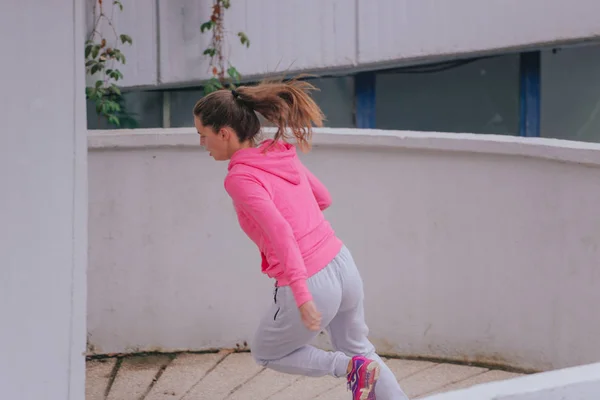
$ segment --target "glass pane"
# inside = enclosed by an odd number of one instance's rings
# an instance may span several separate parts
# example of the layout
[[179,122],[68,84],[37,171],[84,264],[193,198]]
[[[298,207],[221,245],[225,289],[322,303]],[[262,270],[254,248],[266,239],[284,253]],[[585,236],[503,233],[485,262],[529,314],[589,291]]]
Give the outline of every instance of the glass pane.
[[312,92],[313,97],[315,101],[321,108],[326,118],[324,122],[324,126],[338,128],[350,128],[355,126],[353,116],[354,92],[354,79],[350,76],[343,76],[339,77],[330,77],[311,79],[308,81],[320,90]]
[[[162,127],[162,103],[163,99],[162,92],[156,91],[132,91],[123,93],[124,102],[126,109],[131,115],[135,121],[130,121],[125,118],[121,117],[121,129],[146,128],[157,128]],[[87,101],[87,111],[88,129],[118,129],[114,126],[108,124],[105,118],[99,118],[95,108],[95,103],[91,101]]]
[[510,54],[476,61],[439,72],[425,73],[378,72],[376,79],[376,128],[388,129],[468,133],[483,133],[517,135],[519,123],[519,54]]
[[554,51],[550,50],[542,52],[541,79],[541,136],[546,137],[581,141],[600,142],[600,46],[596,45],[592,46],[565,48]]
[[193,112],[193,108],[197,101],[202,97],[204,92],[202,88],[195,87],[188,89],[183,89],[170,91],[171,115],[171,127],[194,127]]

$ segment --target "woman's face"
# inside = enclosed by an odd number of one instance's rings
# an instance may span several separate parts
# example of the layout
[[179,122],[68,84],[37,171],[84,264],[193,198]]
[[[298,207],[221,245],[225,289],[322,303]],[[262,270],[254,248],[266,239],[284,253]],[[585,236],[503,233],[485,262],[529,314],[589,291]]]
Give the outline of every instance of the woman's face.
[[217,161],[223,161],[227,160],[231,157],[230,152],[230,147],[231,134],[225,129],[221,129],[220,132],[215,132],[213,128],[209,126],[203,126],[198,116],[194,117],[195,126],[200,137],[200,145],[204,147],[208,151],[210,156]]

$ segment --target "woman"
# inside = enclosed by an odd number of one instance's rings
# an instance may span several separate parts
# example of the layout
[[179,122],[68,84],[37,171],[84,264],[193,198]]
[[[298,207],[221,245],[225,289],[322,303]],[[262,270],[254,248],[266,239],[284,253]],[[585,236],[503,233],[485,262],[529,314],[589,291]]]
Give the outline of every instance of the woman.
[[[199,100],[193,110],[195,125],[201,137],[201,143],[215,160],[230,160],[224,186],[233,201],[241,228],[259,247],[262,259],[262,272],[276,280],[273,304],[263,317],[250,347],[254,358],[259,364],[280,372],[317,377],[327,375],[346,378],[354,400],[407,400],[393,374],[376,354],[374,347],[367,338],[368,331],[363,312],[363,285],[360,275],[349,251],[335,234],[322,212],[332,203],[326,187],[298,159],[295,147],[286,141],[291,135],[302,150],[309,150],[313,124],[322,127],[323,114],[308,93],[315,88],[307,82],[293,80],[286,83],[265,83],[250,87],[242,86],[235,90],[218,90]],[[261,127],[257,112],[278,127],[274,139],[256,143]],[[322,328],[327,330],[336,351],[327,352],[309,345]]]

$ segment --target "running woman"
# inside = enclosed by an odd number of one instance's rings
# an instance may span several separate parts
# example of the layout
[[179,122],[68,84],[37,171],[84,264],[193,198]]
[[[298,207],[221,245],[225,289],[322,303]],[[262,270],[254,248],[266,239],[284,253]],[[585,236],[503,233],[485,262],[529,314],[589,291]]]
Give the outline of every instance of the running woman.
[[[261,271],[275,281],[273,302],[264,315],[250,345],[253,357],[261,365],[280,372],[315,377],[327,375],[346,378],[353,400],[408,400],[391,371],[376,353],[368,338],[368,328],[365,322],[363,303],[364,298],[363,283],[350,251],[336,235],[323,213],[332,203],[328,189],[300,162],[291,138],[303,152],[310,149],[312,126],[322,126],[323,114],[309,94],[315,87],[305,81],[296,79],[286,82],[272,82],[213,92],[199,100],[192,111],[201,143],[215,160],[229,162],[224,186],[234,205],[241,228],[258,247],[262,260]],[[322,329],[328,331],[334,352],[325,351],[309,345]],[[278,127],[274,138],[258,142],[261,125],[258,114]]]

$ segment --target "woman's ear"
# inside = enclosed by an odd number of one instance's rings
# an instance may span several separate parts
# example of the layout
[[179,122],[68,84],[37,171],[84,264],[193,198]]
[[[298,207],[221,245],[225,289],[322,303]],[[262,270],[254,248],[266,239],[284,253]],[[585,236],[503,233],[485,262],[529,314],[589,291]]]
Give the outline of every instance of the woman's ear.
[[229,141],[233,135],[234,137],[235,135],[235,133],[231,128],[227,127],[223,127],[219,130],[218,135],[225,141]]
[[219,130],[218,135],[221,139],[226,141],[230,139],[229,138],[230,133],[228,128],[224,127],[223,127]]

